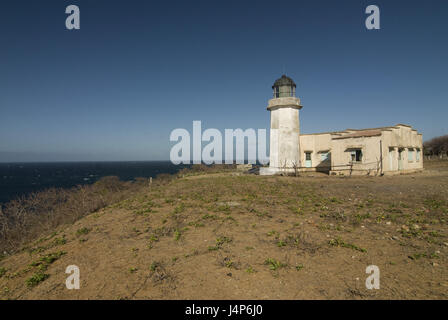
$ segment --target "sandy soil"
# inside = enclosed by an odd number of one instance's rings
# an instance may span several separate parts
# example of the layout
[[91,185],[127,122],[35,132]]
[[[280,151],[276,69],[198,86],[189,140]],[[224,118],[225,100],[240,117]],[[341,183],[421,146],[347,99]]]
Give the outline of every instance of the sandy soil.
[[[88,216],[69,226],[65,226],[25,247],[22,251],[0,261],[0,298],[5,299],[444,299],[448,298],[447,237],[448,201],[448,162],[425,163],[425,172],[410,175],[375,177],[332,177],[319,175],[302,177],[265,177],[249,175],[211,175],[182,178],[139,194],[132,198]],[[65,267],[75,264],[80,269],[81,289],[67,290]],[[380,289],[366,290],[366,268],[371,264],[380,268]]]

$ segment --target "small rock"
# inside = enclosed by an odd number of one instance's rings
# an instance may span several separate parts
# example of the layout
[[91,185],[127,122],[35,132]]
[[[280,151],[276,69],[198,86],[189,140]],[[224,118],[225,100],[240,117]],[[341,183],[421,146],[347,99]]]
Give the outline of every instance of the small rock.
[[409,227],[405,225],[404,226],[403,224],[401,228],[406,231],[409,231]]
[[397,236],[392,236],[392,239],[395,240],[399,240],[399,237]]
[[416,224],[414,224],[413,227],[413,229],[420,229],[420,226]]
[[431,265],[435,267],[438,266],[438,264],[434,262],[430,263],[433,264]]
[[388,221],[387,220],[386,225],[391,225],[391,223],[392,222]]
[[230,207],[240,206],[241,204],[238,202],[233,201],[229,201],[227,202],[217,202],[216,204],[219,206],[226,206],[226,205]]

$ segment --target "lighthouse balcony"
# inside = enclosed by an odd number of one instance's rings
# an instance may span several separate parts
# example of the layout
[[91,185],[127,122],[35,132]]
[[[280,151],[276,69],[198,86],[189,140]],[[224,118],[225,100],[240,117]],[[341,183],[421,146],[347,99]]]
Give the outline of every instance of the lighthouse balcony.
[[274,98],[269,100],[267,110],[271,110],[279,108],[290,107],[298,109],[301,109],[302,107],[300,104],[300,99],[296,97],[282,97],[280,98]]

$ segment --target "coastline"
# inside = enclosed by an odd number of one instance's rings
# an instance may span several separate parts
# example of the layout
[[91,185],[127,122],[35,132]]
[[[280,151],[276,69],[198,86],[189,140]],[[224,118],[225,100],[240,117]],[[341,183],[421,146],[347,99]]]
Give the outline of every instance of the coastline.
[[88,185],[94,183],[103,177],[110,176],[116,176],[124,181],[132,181],[138,178],[145,178],[154,177],[161,173],[173,174],[188,166],[185,165],[175,165],[167,160],[165,161],[87,161],[65,162],[6,162],[0,163],[0,204],[4,204],[11,200],[51,188],[56,188],[69,189],[79,185]]

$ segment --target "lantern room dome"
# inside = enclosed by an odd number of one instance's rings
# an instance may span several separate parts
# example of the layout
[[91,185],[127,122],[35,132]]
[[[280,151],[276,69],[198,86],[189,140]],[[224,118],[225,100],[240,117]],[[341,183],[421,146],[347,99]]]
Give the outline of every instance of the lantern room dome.
[[282,75],[281,78],[277,79],[274,83],[272,87],[273,89],[276,87],[287,86],[292,87],[296,87],[296,85],[294,81],[289,77],[285,75]]
[[295,97],[296,85],[293,80],[289,77],[285,75],[282,75],[281,78],[277,79],[274,83],[272,87],[274,96],[274,98],[293,97]]

